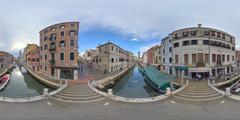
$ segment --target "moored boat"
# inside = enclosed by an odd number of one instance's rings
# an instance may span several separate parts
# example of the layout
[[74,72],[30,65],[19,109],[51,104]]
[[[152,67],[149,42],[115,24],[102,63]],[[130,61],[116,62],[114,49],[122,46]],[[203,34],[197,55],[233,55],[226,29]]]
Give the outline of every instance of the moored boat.
[[8,74],[4,75],[4,76],[0,78],[0,91],[4,89],[9,82],[10,80],[10,74]]

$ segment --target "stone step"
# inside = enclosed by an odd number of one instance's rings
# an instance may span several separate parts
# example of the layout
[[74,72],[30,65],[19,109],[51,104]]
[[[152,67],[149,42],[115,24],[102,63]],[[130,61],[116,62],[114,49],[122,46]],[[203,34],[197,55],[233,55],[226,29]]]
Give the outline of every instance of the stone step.
[[58,94],[55,95],[53,97],[64,99],[66,100],[70,100],[80,101],[84,100],[82,101],[91,100],[97,99],[104,96],[98,95],[87,97],[72,97],[62,96]]
[[93,91],[85,91],[87,92],[79,91],[67,91],[63,90],[60,92],[67,94],[74,94],[78,95],[91,94],[96,92]]
[[64,99],[56,97],[51,97],[51,99],[62,102],[75,103],[88,103],[100,101],[105,99],[105,97],[97,98],[99,99],[89,100],[82,100],[80,101],[76,100],[72,100]]
[[89,94],[81,94],[83,95],[79,94],[81,95],[77,94],[68,94],[60,92],[58,93],[57,94],[65,96],[74,97],[85,97],[89,96],[98,95],[98,93],[94,93],[96,92]]
[[199,102],[204,101],[208,101],[218,99],[223,97],[223,95],[215,96],[217,97],[205,98],[199,98],[201,99],[197,98],[199,99],[193,98],[187,98],[179,96],[174,95],[173,97],[184,100],[193,101],[198,101]]
[[64,89],[64,91],[69,92],[89,92],[93,90],[89,89],[85,89],[83,90],[77,89],[71,89],[73,90],[68,89]]
[[214,97],[221,95],[220,94],[216,92],[217,93],[205,95],[194,94],[196,95],[190,95],[179,93],[176,94],[176,96],[180,96],[181,97],[193,99],[196,98],[202,99]]
[[186,92],[200,93],[212,92],[216,90],[210,89],[187,89],[187,88],[181,91]]
[[217,93],[217,91],[213,91],[203,92],[199,92],[185,91],[180,91],[179,93],[191,95],[207,95]]

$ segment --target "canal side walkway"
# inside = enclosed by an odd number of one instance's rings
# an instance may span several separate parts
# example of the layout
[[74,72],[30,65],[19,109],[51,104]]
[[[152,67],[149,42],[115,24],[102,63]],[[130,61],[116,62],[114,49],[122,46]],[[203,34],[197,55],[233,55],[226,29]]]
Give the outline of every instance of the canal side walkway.
[[192,101],[200,101],[198,102],[205,101],[216,100],[223,97],[224,95],[221,94],[210,87],[208,85],[208,81],[206,80],[197,81],[195,80],[189,80],[189,83],[187,87],[186,88],[172,96],[175,98],[183,100]]

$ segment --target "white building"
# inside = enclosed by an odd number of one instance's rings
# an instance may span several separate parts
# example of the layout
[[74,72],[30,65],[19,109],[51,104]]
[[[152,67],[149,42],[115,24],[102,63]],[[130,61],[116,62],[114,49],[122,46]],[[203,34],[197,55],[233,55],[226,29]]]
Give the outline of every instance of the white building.
[[161,47],[162,63],[163,67],[162,65],[162,71],[168,73],[172,75],[174,70],[173,67],[172,60],[173,62],[172,57],[173,52],[172,49],[172,40],[171,36],[169,36],[165,38],[163,39],[162,39],[161,43]]
[[177,76],[181,76],[193,78],[211,78],[218,77],[218,79],[225,79],[231,76],[232,73],[234,73],[236,65],[235,54],[235,38],[231,35],[225,32],[216,29],[203,27],[202,28],[200,24],[198,27],[194,27],[177,30],[173,32],[166,38],[162,40],[163,56],[162,62],[165,67],[167,73],[171,74],[171,73]]

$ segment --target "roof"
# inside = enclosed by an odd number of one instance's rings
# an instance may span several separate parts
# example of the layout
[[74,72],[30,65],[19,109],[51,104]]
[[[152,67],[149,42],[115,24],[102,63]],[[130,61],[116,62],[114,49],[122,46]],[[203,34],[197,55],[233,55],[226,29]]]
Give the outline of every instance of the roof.
[[170,75],[166,73],[161,72],[154,67],[149,65],[150,66],[148,66],[144,68],[145,72],[147,75],[149,79],[150,80],[155,84],[159,86],[160,88],[162,85],[166,85],[165,84],[170,82],[170,81],[175,79],[175,77]]

